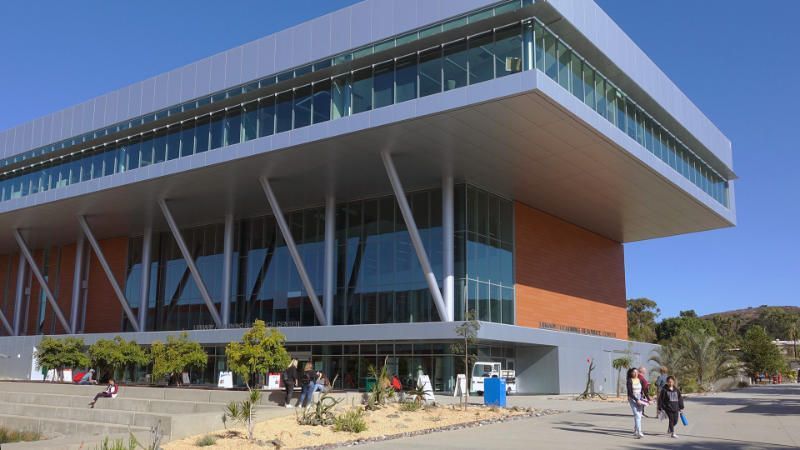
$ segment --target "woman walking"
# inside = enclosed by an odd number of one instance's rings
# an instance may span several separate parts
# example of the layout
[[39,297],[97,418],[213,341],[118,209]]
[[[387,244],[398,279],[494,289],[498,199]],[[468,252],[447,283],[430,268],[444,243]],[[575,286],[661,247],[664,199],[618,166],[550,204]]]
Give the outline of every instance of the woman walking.
[[284,372],[283,377],[284,386],[286,390],[285,400],[284,405],[287,408],[292,408],[291,402],[294,389],[297,382],[297,367],[298,361],[295,359],[293,359],[290,364]]
[[634,436],[637,440],[645,436],[642,431],[642,421],[643,409],[647,404],[647,402],[643,396],[642,390],[643,386],[639,378],[639,371],[635,368],[630,368],[627,373],[627,396],[634,418]]
[[306,407],[311,402],[313,394],[314,385],[317,375],[313,369],[313,365],[310,361],[305,364],[303,373],[301,377],[301,394],[296,405],[298,407]]
[[668,376],[665,387],[659,392],[658,402],[660,410],[664,412],[668,419],[668,432],[673,439],[678,437],[674,430],[684,406],[682,395],[676,384],[676,379],[672,376]]

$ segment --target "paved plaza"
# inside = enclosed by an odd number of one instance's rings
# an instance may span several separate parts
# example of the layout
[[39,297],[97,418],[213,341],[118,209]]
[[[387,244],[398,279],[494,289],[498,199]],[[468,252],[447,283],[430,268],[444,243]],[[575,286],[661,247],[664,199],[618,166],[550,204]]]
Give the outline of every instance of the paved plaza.
[[[686,414],[690,422],[688,427],[678,425],[679,440],[665,436],[666,423],[655,419],[645,419],[644,426],[645,438],[636,441],[632,435],[633,422],[628,404],[613,404],[597,402],[576,402],[571,400],[537,397],[514,397],[513,404],[570,411],[561,414],[455,431],[445,432],[398,440],[387,441],[368,445],[369,449],[391,449],[404,448],[427,449],[582,449],[592,450],[613,449],[656,449],[737,450],[762,449],[771,450],[800,448],[800,384],[753,387],[733,392],[686,398]],[[655,408],[651,407],[648,412],[655,415]]]

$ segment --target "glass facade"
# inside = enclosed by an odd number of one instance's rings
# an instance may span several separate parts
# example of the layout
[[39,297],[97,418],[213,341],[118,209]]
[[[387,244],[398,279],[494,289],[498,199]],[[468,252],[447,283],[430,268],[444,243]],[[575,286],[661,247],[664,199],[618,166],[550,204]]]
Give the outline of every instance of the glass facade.
[[[464,372],[463,355],[453,355],[451,349],[452,341],[424,342],[408,340],[409,341],[387,342],[323,343],[311,345],[287,345],[286,349],[301,367],[311,361],[315,369],[324,373],[330,381],[335,380],[335,389],[365,390],[370,366],[380,369],[386,362],[388,374],[397,374],[406,389],[413,388],[419,369],[429,376],[435,392],[452,391],[455,385],[455,374]],[[189,375],[192,385],[217,385],[219,372],[228,370],[224,345],[203,345],[209,358],[205,368],[198,370],[190,370]],[[511,345],[477,343],[474,347],[474,352],[480,360],[501,362],[504,368],[514,368],[516,349]],[[134,371],[135,375],[131,377],[126,372],[124,381],[147,383],[146,374],[150,373],[147,367],[139,367]],[[234,383],[238,386],[244,386],[244,381],[234,374]],[[256,379],[256,383],[264,383],[263,379]]]
[[[244,104],[230,106],[103,145],[6,173],[0,176],[0,201],[16,198],[235,144],[244,141],[372,110],[408,100],[479,83],[525,70],[540,70],[723,205],[728,205],[727,181],[654,119],[549,29],[534,18],[468,36],[418,52],[363,67],[358,67],[347,73],[291,87]],[[498,13],[498,7],[480,12],[440,25],[439,31],[456,28]],[[313,63],[308,70],[298,68],[284,76],[277,75],[267,87],[313,72]],[[378,44],[350,54],[352,59],[394,46],[397,41],[392,39],[392,46]],[[230,91],[209,97],[202,106],[230,98]],[[154,116],[153,120],[169,117],[169,110],[164,110],[162,117]],[[513,7],[521,2],[508,2]]]
[[[439,317],[396,201],[393,195],[338,204],[336,209],[334,325],[439,321]],[[513,238],[511,234],[513,220],[511,202],[466,185],[458,185],[456,189],[456,263],[457,295],[468,299],[480,320],[513,323]],[[231,320],[232,326],[245,326],[258,318],[274,326],[308,326],[317,324],[316,317],[273,215],[235,221]],[[165,231],[153,237],[148,298],[148,330],[179,330],[212,327],[213,321],[171,234]],[[317,296],[322,297],[324,253],[324,208],[311,208],[288,213],[286,218]],[[218,306],[222,297],[223,247],[224,228],[222,223],[182,230],[182,235],[195,260],[207,289]],[[442,281],[442,194],[439,188],[408,193],[407,198],[437,280]],[[142,238],[132,238],[130,243],[125,295],[138,315],[142,269]],[[457,300],[456,319],[463,317],[463,301]]]
[[460,185],[455,192],[456,213],[455,218],[455,258],[456,286],[454,311],[456,320],[464,320],[469,312],[478,320],[510,324],[514,324],[514,315],[513,212],[513,202],[468,185]]

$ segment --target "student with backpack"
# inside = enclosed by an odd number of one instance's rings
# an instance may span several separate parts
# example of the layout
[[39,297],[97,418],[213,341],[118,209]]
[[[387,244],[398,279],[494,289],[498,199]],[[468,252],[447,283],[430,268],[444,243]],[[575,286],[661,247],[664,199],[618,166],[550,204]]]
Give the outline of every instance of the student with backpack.
[[672,376],[668,376],[666,386],[660,391],[658,399],[659,408],[665,413],[668,419],[668,432],[673,439],[678,437],[675,431],[675,426],[684,408],[682,395],[676,384],[676,379]]
[[293,407],[291,403],[293,392],[298,379],[297,372],[297,367],[298,361],[294,358],[286,369],[283,374],[283,381],[286,392],[284,406],[287,408],[291,408]]

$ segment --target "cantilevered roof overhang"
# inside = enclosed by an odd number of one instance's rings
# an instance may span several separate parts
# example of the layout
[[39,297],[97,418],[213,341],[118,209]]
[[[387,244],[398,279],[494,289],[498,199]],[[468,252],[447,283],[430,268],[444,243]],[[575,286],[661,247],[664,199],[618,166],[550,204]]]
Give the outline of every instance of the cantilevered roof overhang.
[[[16,251],[12,230],[20,227],[32,248],[74,242],[79,232],[77,216],[86,214],[98,238],[141,234],[146,223],[167,230],[156,200],[167,197],[181,227],[221,221],[228,211],[242,218],[269,213],[257,178],[269,175],[282,206],[288,210],[324,204],[325,193],[333,191],[339,201],[392,193],[380,157],[381,150],[391,150],[406,190],[440,185],[444,173],[544,211],[619,242],[632,242],[735,225],[735,210],[724,207],[540,72],[526,72],[183,158],[0,203],[0,252]],[[731,205],[735,204],[731,185]]]

